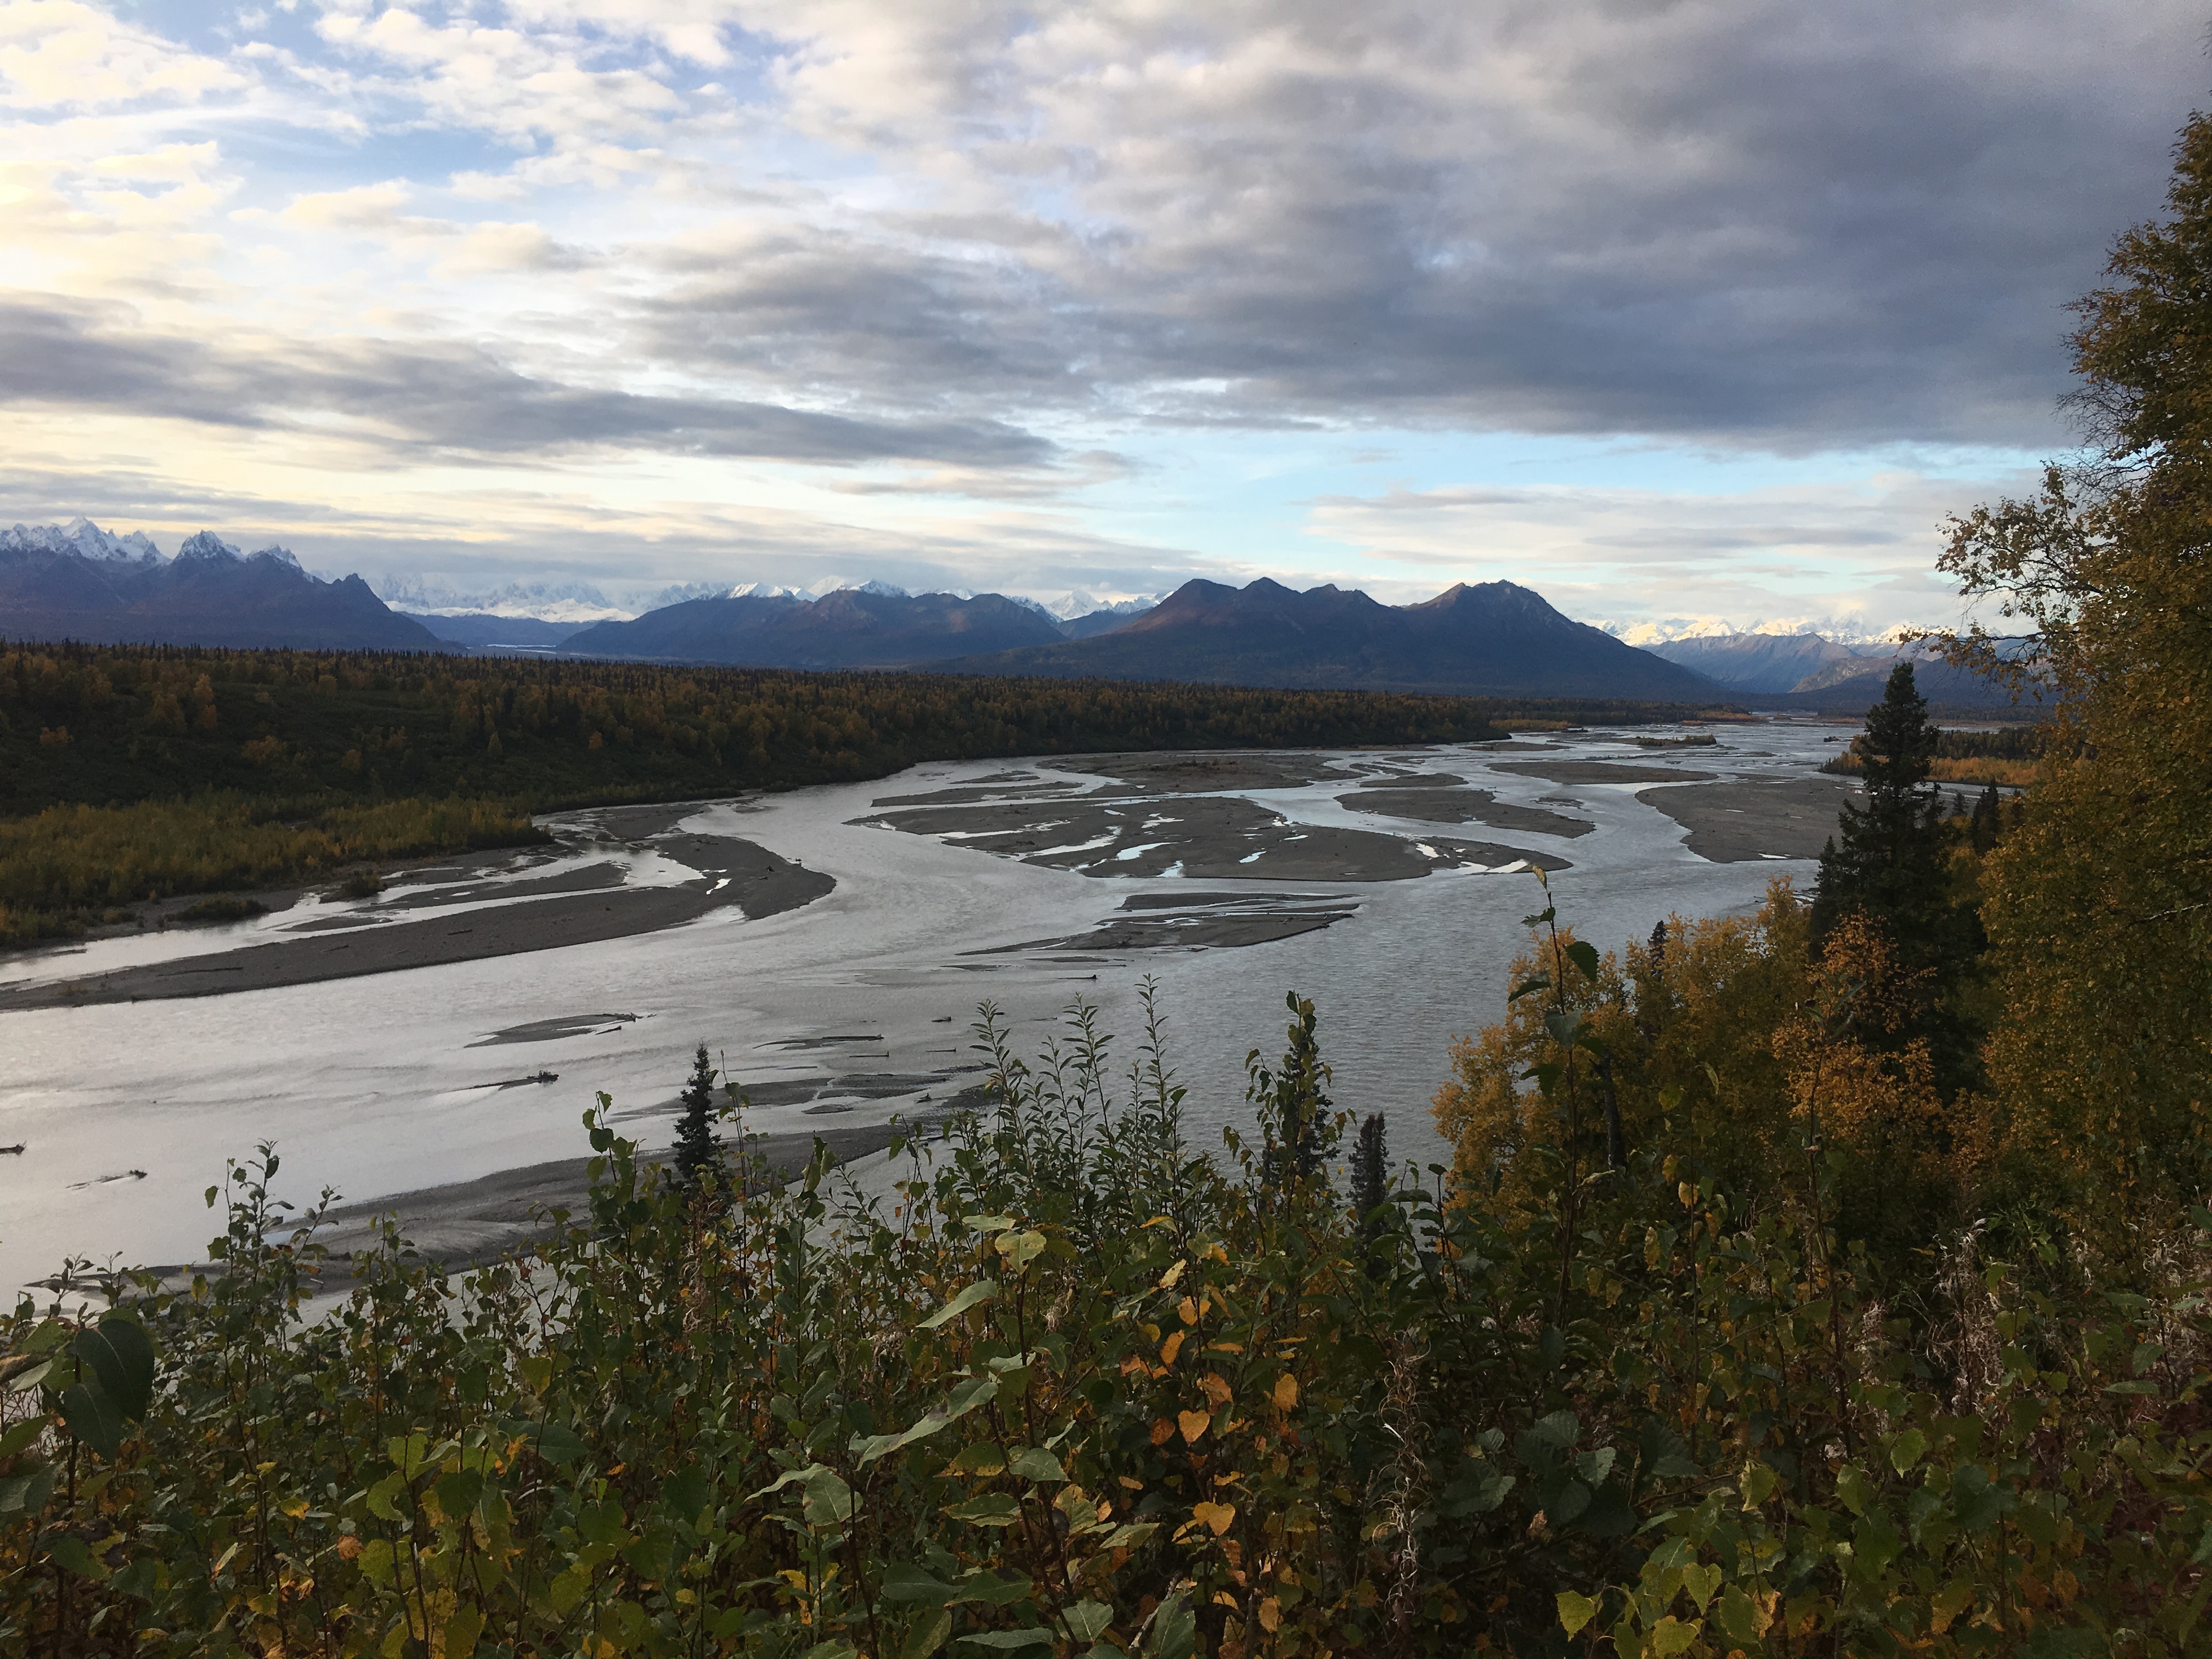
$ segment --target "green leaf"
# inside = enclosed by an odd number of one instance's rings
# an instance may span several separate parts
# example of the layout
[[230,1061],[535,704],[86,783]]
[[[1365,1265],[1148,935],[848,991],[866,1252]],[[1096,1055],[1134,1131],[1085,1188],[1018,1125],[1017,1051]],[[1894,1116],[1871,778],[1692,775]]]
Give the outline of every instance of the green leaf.
[[60,1413],[70,1433],[105,1459],[112,1462],[119,1454],[125,1425],[120,1413],[94,1377],[82,1379],[62,1391],[58,1401]]
[[1111,1623],[1112,1609],[1105,1604],[1094,1600],[1085,1600],[1066,1609],[1062,1615],[1069,1628],[1079,1641],[1094,1641]]
[[94,1559],[82,1540],[72,1534],[56,1534],[46,1540],[46,1547],[49,1556],[76,1576],[97,1582],[106,1580],[110,1576],[106,1566]]
[[1836,1478],[1836,1491],[1838,1498],[1855,1516],[1863,1516],[1878,1494],[1856,1466],[1846,1463],[1838,1470]]
[[32,1445],[46,1425],[45,1419],[40,1417],[27,1419],[0,1435],[0,1457],[12,1456]]
[[1695,1644],[1702,1628],[1703,1620],[1681,1621],[1671,1615],[1662,1620],[1650,1631],[1647,1638],[1647,1651],[1664,1658],[1684,1652]]
[[1157,1609],[1146,1650],[1147,1659],[1189,1659],[1198,1644],[1195,1616],[1184,1592],[1178,1589]]
[[1722,1592],[1715,1615],[1716,1620],[1724,1633],[1735,1643],[1747,1649],[1759,1641],[1762,1633],[1762,1625],[1758,1608],[1748,1595],[1737,1585],[1730,1584]]
[[1893,1467],[1899,1475],[1905,1474],[1918,1462],[1927,1446],[1926,1436],[1918,1428],[1912,1428],[1898,1436],[1891,1443],[1890,1455]]
[[70,1345],[70,1352],[91,1367],[108,1398],[124,1419],[134,1421],[142,1419],[150,1401],[155,1369],[155,1352],[149,1335],[132,1316],[113,1310],[92,1328],[80,1331]]
[[1060,1462],[1048,1452],[1034,1447],[1022,1449],[1014,1455],[1008,1467],[1017,1478],[1037,1483],[1064,1482],[1067,1478]]
[[899,1659],[926,1659],[944,1645],[951,1631],[952,1619],[949,1611],[940,1611],[923,1619],[915,1626],[898,1650]]
[[997,1242],[997,1247],[1010,1271],[1018,1275],[1025,1270],[1027,1265],[1046,1249],[1047,1236],[1040,1231],[1030,1230],[1017,1233],[1002,1234]]
[[1525,996],[1550,988],[1551,982],[1548,976],[1540,974],[1522,982],[1514,988],[1508,999],[1509,1003],[1516,1002]]
[[1000,1214],[964,1216],[962,1219],[962,1224],[969,1231],[986,1233],[1002,1232],[1013,1227],[1016,1224],[1011,1216]]
[[43,1509],[57,1480],[58,1470],[54,1466],[40,1462],[10,1477],[0,1478],[0,1520],[13,1516],[34,1516]]
[[945,1607],[961,1598],[958,1592],[921,1566],[910,1563],[895,1562],[887,1564],[884,1571],[881,1593],[885,1600],[895,1602],[926,1602]]
[[1560,1591],[1555,1596],[1559,1621],[1569,1637],[1577,1635],[1599,1612],[1598,1602],[1576,1591]]
[[1577,940],[1565,946],[1565,956],[1579,969],[1587,980],[1595,982],[1600,975],[1600,956],[1595,945],[1586,941]]
[[959,1638],[962,1643],[1002,1650],[1011,1650],[1040,1646],[1051,1649],[1055,1644],[1055,1638],[1049,1629],[1042,1626],[1018,1630],[983,1632],[964,1635]]
[[918,1329],[935,1329],[970,1309],[995,1300],[1000,1291],[996,1281],[986,1279],[969,1285],[935,1314],[919,1322]]
[[662,1484],[662,1503],[667,1512],[690,1524],[696,1524],[709,1502],[713,1492],[705,1471],[695,1463],[678,1472]]
[[988,1374],[963,1381],[954,1389],[945,1405],[933,1408],[908,1429],[897,1434],[854,1437],[851,1446],[860,1467],[865,1468],[891,1452],[930,1437],[995,1398],[1007,1380],[1003,1375]]
[[951,1518],[977,1525],[999,1527],[1013,1525],[1019,1519],[1019,1504],[1014,1497],[1000,1494],[988,1494],[946,1507],[944,1512]]

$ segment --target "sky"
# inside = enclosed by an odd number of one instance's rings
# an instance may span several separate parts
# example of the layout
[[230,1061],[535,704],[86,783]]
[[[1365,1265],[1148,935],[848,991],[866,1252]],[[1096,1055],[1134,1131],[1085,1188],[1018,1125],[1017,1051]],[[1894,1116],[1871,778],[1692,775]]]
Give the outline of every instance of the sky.
[[291,546],[309,569],[462,603],[507,589],[588,585],[625,608],[672,584],[859,582],[1111,600],[1194,578],[1351,586],[1403,603],[1462,581],[1522,581],[1574,617],[1639,633],[1808,623],[1848,634],[1957,620],[1960,601],[1934,568],[1946,515],[2028,487],[2041,459],[2069,446],[2066,302],[2096,285],[2114,234],[2159,210],[2173,138],[2208,81],[2203,0],[1396,0],[1006,4],[994,0],[0,0],[0,524],[91,517],[110,529]]

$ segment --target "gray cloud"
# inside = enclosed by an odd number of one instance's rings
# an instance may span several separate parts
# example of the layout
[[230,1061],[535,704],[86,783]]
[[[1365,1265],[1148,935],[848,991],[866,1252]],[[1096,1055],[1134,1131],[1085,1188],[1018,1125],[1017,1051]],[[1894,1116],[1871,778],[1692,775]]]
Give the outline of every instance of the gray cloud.
[[2171,137],[2203,77],[2197,0],[1992,0],[1933,8],[1903,0],[1530,3],[1456,8],[1410,0],[1372,7],[1229,5],[1182,15],[1095,7],[914,25],[921,91],[903,111],[839,104],[883,89],[860,49],[795,81],[794,110],[830,133],[857,122],[887,166],[937,143],[958,147],[999,213],[875,210],[865,231],[795,222],[657,301],[648,337],[662,351],[698,349],[745,374],[834,375],[849,393],[902,406],[1005,400],[1213,425],[1316,418],[1570,433],[1638,433],[1797,452],[1899,441],[2036,445],[2053,439],[2067,301],[2094,282],[2112,234],[2157,205]]
[[648,395],[570,386],[521,374],[475,348],[370,340],[303,344],[234,338],[216,342],[134,330],[114,310],[100,313],[16,302],[0,307],[0,402],[117,410],[241,428],[292,427],[308,416],[341,416],[346,434],[383,448],[487,458],[554,455],[601,447],[837,465],[904,459],[979,467],[1035,467],[1053,458],[1048,441],[995,420],[880,421],[751,401]]

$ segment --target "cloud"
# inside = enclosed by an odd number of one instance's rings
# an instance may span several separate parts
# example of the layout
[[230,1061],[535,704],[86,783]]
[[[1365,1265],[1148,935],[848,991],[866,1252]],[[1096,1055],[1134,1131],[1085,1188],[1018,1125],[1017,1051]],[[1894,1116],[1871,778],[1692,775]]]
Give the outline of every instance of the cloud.
[[971,466],[1035,467],[1053,459],[1049,443],[1012,427],[986,421],[874,422],[760,403],[637,393],[562,384],[520,374],[472,347],[357,339],[302,345],[234,334],[222,343],[133,330],[115,315],[0,302],[0,402],[111,410],[250,429],[327,422],[331,430],[374,448],[481,457],[547,456],[607,447],[842,465],[890,459],[939,460]]

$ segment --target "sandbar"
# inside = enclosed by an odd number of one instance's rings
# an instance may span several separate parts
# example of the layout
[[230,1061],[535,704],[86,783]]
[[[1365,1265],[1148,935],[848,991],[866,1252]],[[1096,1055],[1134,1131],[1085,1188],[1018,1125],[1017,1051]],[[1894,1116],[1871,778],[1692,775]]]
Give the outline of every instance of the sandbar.
[[1536,808],[1499,802],[1491,791],[1462,787],[1437,787],[1437,779],[1409,778],[1386,786],[1370,783],[1356,793],[1338,797],[1339,803],[1352,810],[1419,822],[1449,823],[1479,822],[1498,829],[1571,837],[1585,835],[1595,827],[1591,822]]
[[1773,781],[1737,781],[1644,791],[1638,797],[1691,831],[1685,843],[1688,849],[1714,864],[1762,860],[1818,858],[1826,840],[1836,832],[1840,808],[1854,796],[1855,786],[1849,779],[1817,775]]
[[[306,984],[605,941],[674,927],[732,905],[754,920],[799,908],[833,890],[834,880],[734,836],[661,836],[695,806],[621,810],[594,822],[625,839],[654,837],[651,847],[698,872],[680,884],[638,888],[606,886],[597,866],[571,873],[585,890],[562,890],[422,921],[387,922],[356,913],[343,917],[308,918],[283,939],[115,969],[94,977],[48,981],[0,988],[0,1011],[210,995]],[[470,882],[432,889],[434,904],[507,897],[507,889],[496,882]],[[399,888],[378,904],[376,915],[415,908],[416,890]],[[532,878],[517,884],[524,892],[565,887],[564,882]]]

